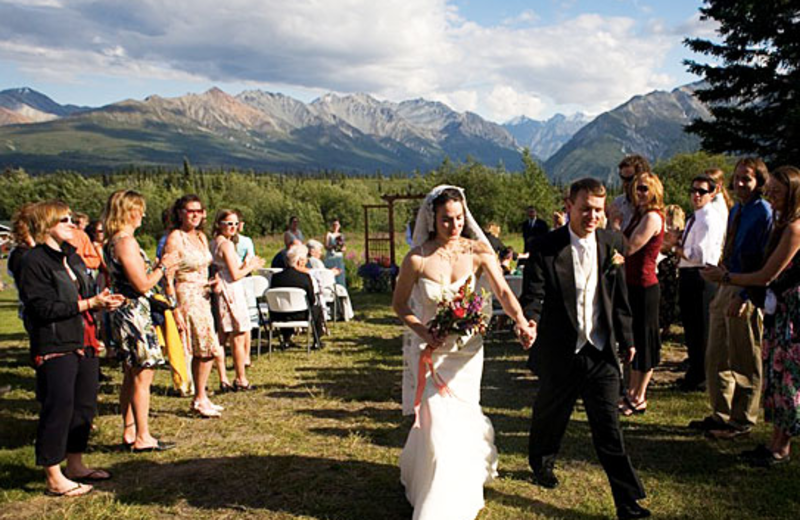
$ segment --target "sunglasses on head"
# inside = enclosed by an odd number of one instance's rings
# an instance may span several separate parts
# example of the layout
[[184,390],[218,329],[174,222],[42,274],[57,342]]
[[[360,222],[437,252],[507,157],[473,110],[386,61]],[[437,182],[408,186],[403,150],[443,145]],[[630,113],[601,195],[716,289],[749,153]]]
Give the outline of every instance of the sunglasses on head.
[[704,196],[710,193],[711,193],[711,191],[706,189],[700,188],[691,188],[690,187],[689,192],[690,195],[697,194]]
[[636,187],[636,191],[640,193],[648,193],[649,191],[649,187],[647,186],[642,185]]

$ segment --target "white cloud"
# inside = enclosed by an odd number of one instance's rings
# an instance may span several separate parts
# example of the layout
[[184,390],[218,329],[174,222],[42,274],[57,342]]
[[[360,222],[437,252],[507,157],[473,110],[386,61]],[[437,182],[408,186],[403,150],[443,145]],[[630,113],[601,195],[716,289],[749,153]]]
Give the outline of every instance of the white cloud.
[[282,0],[173,0],[169,3],[155,0],[31,0],[12,2],[0,0],[0,18],[6,20],[0,40],[0,58],[15,63],[19,69],[71,80],[89,75],[192,80],[259,85],[285,85],[310,91],[367,92],[385,99],[399,100],[418,97],[440,100],[459,110],[470,110],[497,121],[523,113],[534,116],[565,105],[593,113],[608,109],[636,94],[672,86],[669,78],[658,72],[668,51],[680,43],[681,37],[666,29],[652,31],[629,18],[587,14],[555,23],[531,25],[537,14],[526,10],[515,19],[520,25],[483,26],[463,18],[447,0],[296,0],[288,3]]

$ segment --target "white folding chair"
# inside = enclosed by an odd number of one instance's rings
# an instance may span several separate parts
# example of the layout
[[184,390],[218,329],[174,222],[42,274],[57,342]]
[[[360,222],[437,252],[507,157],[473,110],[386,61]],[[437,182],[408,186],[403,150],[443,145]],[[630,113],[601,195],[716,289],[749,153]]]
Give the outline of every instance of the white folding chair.
[[[271,356],[272,349],[272,335],[273,329],[293,328],[307,328],[307,352],[310,353],[311,349],[311,339],[313,323],[313,319],[306,295],[306,291],[300,288],[285,288],[281,287],[268,289],[265,294],[269,311],[268,326],[268,351]],[[275,321],[275,313],[290,313],[305,312],[305,320],[281,321]]]
[[316,278],[320,286],[320,294],[324,308],[327,312],[330,304],[330,311],[331,321],[335,321],[339,312],[338,305],[338,300],[336,288],[336,281],[334,273],[329,269],[325,268],[323,269],[315,269],[311,270],[312,275]]
[[260,302],[269,286],[269,282],[265,277],[258,275],[255,275],[244,278],[242,281],[245,291],[251,323],[251,329],[257,328],[257,351],[259,355],[262,341],[262,328],[266,328],[267,321],[264,315],[266,309]]

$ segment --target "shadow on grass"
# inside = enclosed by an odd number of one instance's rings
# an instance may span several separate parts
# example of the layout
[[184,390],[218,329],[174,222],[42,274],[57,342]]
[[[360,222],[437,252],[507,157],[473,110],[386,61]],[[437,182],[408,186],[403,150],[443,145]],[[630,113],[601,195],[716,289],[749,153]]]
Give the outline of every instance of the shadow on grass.
[[[408,519],[412,510],[405,500],[396,466],[369,462],[288,455],[284,456],[251,456],[199,459],[161,464],[151,461],[137,460],[118,464],[110,469],[119,477],[102,487],[112,489],[122,503],[132,504],[174,506],[185,500],[190,506],[205,510],[224,510],[247,511],[261,509],[315,518],[350,519],[379,518],[386,519]],[[225,482],[232,483],[236,482],[241,485],[219,485]]]

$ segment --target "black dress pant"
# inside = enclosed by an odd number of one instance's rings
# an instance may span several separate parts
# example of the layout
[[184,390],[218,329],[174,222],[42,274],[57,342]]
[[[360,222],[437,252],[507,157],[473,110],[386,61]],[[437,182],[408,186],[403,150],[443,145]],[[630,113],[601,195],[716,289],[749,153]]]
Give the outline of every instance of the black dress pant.
[[[324,309],[319,305],[312,305],[311,310],[312,328],[312,332],[315,344],[318,344],[324,334],[325,319],[324,314]],[[302,312],[284,313],[275,312],[271,313],[270,318],[276,322],[285,321],[303,321],[307,319],[307,313],[303,310]],[[282,336],[285,342],[289,342],[295,330],[286,328],[288,329],[281,329]]]
[[679,299],[681,311],[681,316],[684,327],[684,341],[687,347],[689,366],[684,378],[685,386],[692,387],[702,384],[705,380],[705,355],[708,338],[709,320],[709,307],[717,287],[701,278],[699,268],[680,268],[679,273]]
[[591,430],[593,443],[600,462],[608,478],[616,506],[629,503],[644,498],[645,492],[626,452],[619,423],[618,401],[620,393],[620,373],[606,355],[587,343],[574,358],[569,368],[557,374],[543,374],[540,378],[540,387],[535,400],[529,442],[529,462],[532,468],[542,467],[545,463],[554,460],[559,450],[572,412],[578,397],[583,399]]
[[92,422],[95,415],[97,401],[99,360],[93,356],[81,356],[71,353],[66,355],[49,359],[36,369],[36,396],[41,406],[35,446],[36,464],[40,466],[50,466],[57,465],[65,459],[67,453],[83,453],[86,449]]

